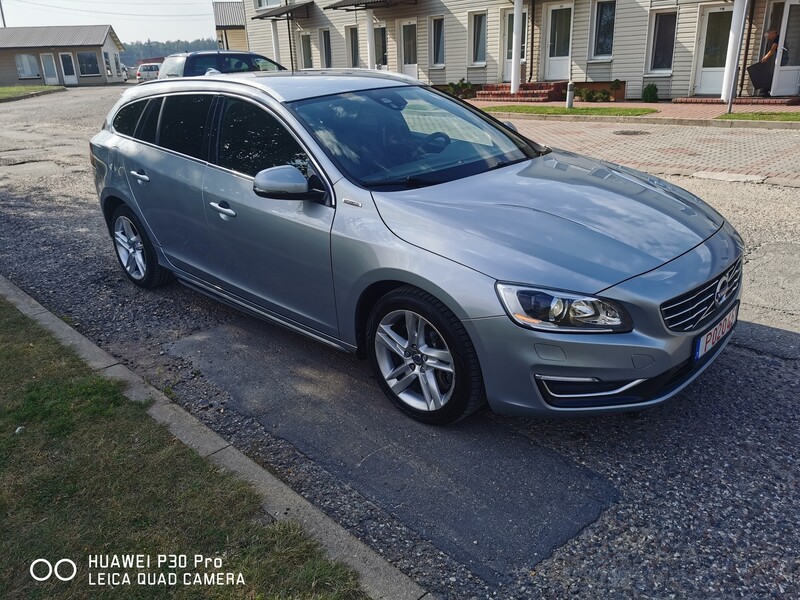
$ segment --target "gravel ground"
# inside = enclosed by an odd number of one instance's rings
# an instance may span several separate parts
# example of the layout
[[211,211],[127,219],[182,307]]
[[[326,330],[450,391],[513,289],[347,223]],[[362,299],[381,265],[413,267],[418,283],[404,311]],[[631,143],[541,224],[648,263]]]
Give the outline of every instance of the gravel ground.
[[[566,421],[512,419],[494,416],[484,410],[475,417],[508,427],[606,477],[620,491],[620,499],[595,522],[543,561],[508,575],[502,585],[488,585],[381,508],[369,502],[257,423],[226,408],[229,398],[190,363],[170,355],[165,349],[184,336],[248,318],[174,283],[151,292],[134,287],[122,276],[100,217],[88,162],[88,142],[121,88],[83,89],[4,105],[0,119],[0,273],[151,382],[278,475],[429,590],[444,598],[632,597],[665,598],[747,597],[780,598],[800,597],[800,490],[798,486],[800,313],[795,302],[788,310],[762,309],[761,295],[796,296],[797,277],[768,275],[766,292],[754,284],[745,298],[736,335],[728,349],[697,383],[667,405],[641,414]],[[759,282],[758,272],[769,273],[775,251],[798,258],[800,189],[675,178],[676,182],[706,198],[730,218],[748,242],[748,281]],[[331,352],[330,359],[360,377],[370,377],[361,361]],[[265,333],[305,343],[305,339],[267,325]],[[771,133],[754,152],[769,152]]]

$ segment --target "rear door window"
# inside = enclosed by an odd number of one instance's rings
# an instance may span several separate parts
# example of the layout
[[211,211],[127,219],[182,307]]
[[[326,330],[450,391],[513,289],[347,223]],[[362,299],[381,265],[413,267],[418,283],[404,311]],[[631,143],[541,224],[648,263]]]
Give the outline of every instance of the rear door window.
[[182,95],[168,96],[165,100],[160,121],[158,144],[163,147],[185,155],[204,160],[204,146],[206,127],[213,96],[206,94],[188,94]]
[[156,142],[157,129],[159,116],[163,98],[156,98],[148,101],[145,109],[140,119],[135,135],[136,138],[142,141],[152,143]]

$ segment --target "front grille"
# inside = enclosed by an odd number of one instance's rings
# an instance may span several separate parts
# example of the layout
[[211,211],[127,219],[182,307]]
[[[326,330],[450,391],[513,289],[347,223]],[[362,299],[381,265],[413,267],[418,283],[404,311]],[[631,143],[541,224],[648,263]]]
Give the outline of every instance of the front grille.
[[[662,317],[668,329],[678,332],[688,332],[695,331],[703,327],[717,315],[721,308],[725,307],[736,294],[741,283],[742,267],[742,260],[740,259],[724,272],[706,283],[682,295],[672,299],[661,306]],[[715,297],[721,280],[727,277],[728,292],[723,300],[718,304]]]

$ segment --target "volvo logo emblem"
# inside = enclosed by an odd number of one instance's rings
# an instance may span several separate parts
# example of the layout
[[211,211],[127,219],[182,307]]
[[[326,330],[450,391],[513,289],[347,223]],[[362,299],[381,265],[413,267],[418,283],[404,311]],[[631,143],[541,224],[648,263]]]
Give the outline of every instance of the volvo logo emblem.
[[715,295],[714,297],[715,303],[718,306],[722,305],[728,297],[731,291],[729,278],[727,274],[721,277],[717,285]]

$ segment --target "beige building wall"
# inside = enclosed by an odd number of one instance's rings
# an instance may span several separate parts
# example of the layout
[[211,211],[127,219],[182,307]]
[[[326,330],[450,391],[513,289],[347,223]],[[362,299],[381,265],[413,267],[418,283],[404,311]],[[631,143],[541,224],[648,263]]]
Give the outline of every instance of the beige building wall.
[[[376,26],[385,24],[387,36],[387,66],[390,71],[401,72],[401,24],[406,21],[415,21],[417,26],[417,75],[423,82],[439,85],[458,81],[462,78],[476,84],[500,82],[503,76],[502,62],[504,55],[502,34],[505,11],[513,9],[513,4],[502,0],[463,0],[456,2],[445,2],[441,0],[430,0],[423,5],[403,5],[373,9],[373,19]],[[298,60],[301,34],[310,34],[314,68],[321,67],[320,30],[330,28],[333,68],[345,68],[349,66],[349,51],[345,30],[349,27],[358,27],[360,66],[367,67],[367,49],[365,11],[322,10],[333,1],[320,0],[309,6],[309,18],[300,17],[292,21],[292,50],[297,68],[300,64]],[[266,20],[251,20],[257,13],[254,0],[245,0],[248,42],[252,51],[272,56],[272,38],[270,22]],[[469,15],[475,11],[487,13],[486,65],[478,66],[468,65],[469,47]],[[446,67],[441,68],[432,67],[430,59],[430,36],[431,20],[435,15],[444,17]],[[281,63],[290,68],[289,37],[285,21],[279,21],[278,28]],[[299,9],[298,16],[304,14],[304,9]],[[527,77],[527,64],[522,77]],[[527,27],[526,36],[531,35]]]
[[[613,52],[613,59],[592,59],[590,45],[594,23],[593,0],[574,0],[570,2],[534,1],[533,16],[528,15],[523,29],[528,45],[521,80],[544,81],[546,9],[549,5],[573,5],[573,18],[570,78],[577,83],[622,81],[626,83],[626,99],[640,99],[644,84],[655,83],[662,99],[693,95],[694,87],[701,6],[733,5],[717,0],[617,0]],[[506,0],[429,0],[424,3],[377,8],[373,12],[375,25],[385,25],[387,32],[387,66],[390,71],[401,72],[400,41],[400,24],[406,20],[417,20],[417,77],[428,84],[441,85],[463,79],[475,84],[496,83],[504,80],[505,50],[503,46],[506,13],[513,10],[513,2]],[[309,7],[309,17],[291,21],[292,53],[299,68],[300,33],[310,34],[313,66],[320,69],[320,30],[330,28],[333,68],[350,67],[345,28],[356,27],[358,31],[360,66],[367,67],[367,49],[365,11],[322,10],[334,0],[319,0]],[[672,73],[649,73],[648,59],[654,16],[660,11],[675,11],[677,15]],[[251,20],[257,13],[254,0],[245,0],[248,44],[252,51],[273,56],[270,21]],[[473,12],[485,12],[487,20],[486,64],[479,66],[468,65],[470,16]],[[760,53],[768,0],[755,0],[755,8],[750,47],[746,53],[743,43],[742,57],[745,65],[756,61]],[[431,17],[443,16],[445,29],[445,68],[433,67],[430,63],[430,39]],[[278,28],[281,63],[290,67],[289,34],[285,21],[279,21]],[[524,11],[531,11],[531,1],[524,2]]]
[[239,28],[237,29],[217,29],[217,41],[218,47],[230,50],[235,50],[248,51],[249,49],[246,28]]
[[[103,47],[60,47],[38,48],[6,49],[0,50],[0,85],[44,85],[44,74],[41,57],[42,54],[52,54],[56,64],[56,70],[60,85],[65,85],[60,61],[59,53],[67,53],[71,54],[78,80],[78,86],[91,85],[103,85],[108,83],[123,82],[123,77],[117,75],[114,60],[114,53],[119,54],[119,50],[110,36]],[[19,79],[15,59],[16,54],[27,54],[35,56],[41,77]],[[77,54],[79,52],[91,52],[96,54],[100,75],[81,76]],[[108,52],[111,64],[112,75],[108,78],[104,64],[104,52]]]

